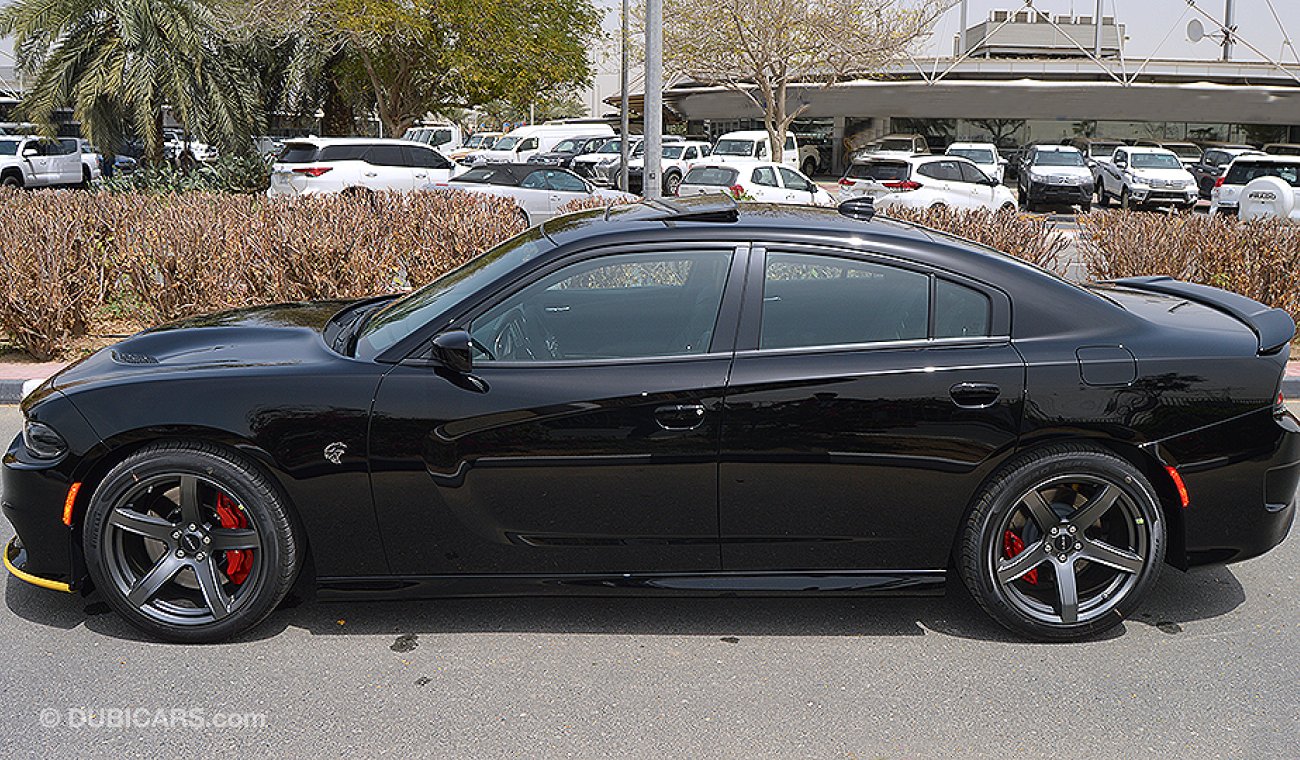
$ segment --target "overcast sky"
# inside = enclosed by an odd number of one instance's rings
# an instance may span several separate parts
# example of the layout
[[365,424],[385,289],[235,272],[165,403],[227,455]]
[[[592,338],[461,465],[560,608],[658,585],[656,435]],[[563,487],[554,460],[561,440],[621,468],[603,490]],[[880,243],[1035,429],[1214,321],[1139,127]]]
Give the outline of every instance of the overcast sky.
[[[1188,41],[1186,33],[1187,23],[1193,18],[1201,18],[1207,30],[1214,28],[1212,23],[1188,6],[1187,0],[1103,0],[1106,15],[1114,15],[1126,28],[1125,56],[1145,58],[1153,53],[1159,58],[1216,58],[1222,53],[1216,43],[1207,39],[1195,44]],[[1270,8],[1270,0],[1235,0],[1235,20],[1241,37],[1270,57],[1292,63],[1297,61],[1295,50],[1283,47],[1288,36],[1300,46],[1300,0],[1271,0],[1271,4],[1281,22],[1281,29]],[[1050,14],[1094,15],[1096,0],[1035,0],[1034,7]],[[959,11],[955,6],[936,25],[931,50],[951,51],[953,38],[958,32]],[[1019,0],[968,0],[968,24],[973,25],[987,19],[990,9],[1016,10],[1024,6]],[[1196,6],[1221,22],[1223,18],[1225,0],[1196,0]],[[1260,58],[1243,46],[1234,47],[1234,58]]]

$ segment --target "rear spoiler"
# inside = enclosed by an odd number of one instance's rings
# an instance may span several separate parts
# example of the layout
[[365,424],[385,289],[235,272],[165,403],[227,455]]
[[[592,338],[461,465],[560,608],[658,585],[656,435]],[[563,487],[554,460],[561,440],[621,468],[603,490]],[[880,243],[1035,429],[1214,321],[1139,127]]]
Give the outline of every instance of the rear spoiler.
[[1147,276],[1117,279],[1108,282],[1122,287],[1180,297],[1221,311],[1237,319],[1249,327],[1257,335],[1260,354],[1268,354],[1279,350],[1287,345],[1295,334],[1296,324],[1286,311],[1269,307],[1245,296],[1215,287],[1181,281],[1165,276]]

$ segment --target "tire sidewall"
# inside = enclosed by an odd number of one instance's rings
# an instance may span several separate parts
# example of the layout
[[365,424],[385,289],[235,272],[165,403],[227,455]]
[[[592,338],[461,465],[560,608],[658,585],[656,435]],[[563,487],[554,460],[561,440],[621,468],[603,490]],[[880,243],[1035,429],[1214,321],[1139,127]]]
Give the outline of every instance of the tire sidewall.
[[[960,569],[965,583],[986,611],[1007,628],[1040,640],[1074,640],[1098,634],[1116,626],[1136,608],[1159,576],[1166,549],[1166,521],[1156,493],[1145,477],[1132,465],[1116,456],[1088,450],[1057,452],[1012,468],[1005,477],[997,479],[995,488],[985,493],[972,514],[966,530],[975,532],[963,539]],[[1146,523],[1148,546],[1147,560],[1135,583],[1119,603],[1099,617],[1071,625],[1047,624],[1029,617],[1010,604],[1004,590],[994,577],[991,560],[995,546],[1000,544],[1001,537],[994,534],[1021,495],[1034,486],[1063,475],[1087,475],[1104,478],[1122,490],[1136,505]]]
[[[83,522],[83,546],[88,571],[107,603],[133,625],[150,634],[177,642],[209,642],[224,639],[258,623],[274,610],[291,585],[297,568],[298,558],[290,522],[277,494],[247,465],[213,451],[177,447],[137,452],[112,469],[98,485],[88,505]],[[217,483],[245,508],[244,512],[264,542],[255,560],[254,573],[244,582],[257,584],[252,596],[223,620],[189,626],[172,624],[149,617],[140,611],[118,590],[106,563],[113,548],[107,537],[107,523],[112,510],[137,481],[168,474],[194,475]]]

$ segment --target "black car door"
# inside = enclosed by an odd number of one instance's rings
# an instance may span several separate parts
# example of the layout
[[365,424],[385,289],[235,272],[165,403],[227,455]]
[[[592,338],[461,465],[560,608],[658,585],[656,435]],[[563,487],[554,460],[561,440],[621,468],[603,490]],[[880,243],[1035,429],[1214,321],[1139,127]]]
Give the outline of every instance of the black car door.
[[720,519],[724,570],[932,569],[945,567],[961,514],[997,456],[1014,448],[1021,414],[1025,369],[1009,340],[1009,299],[995,288],[895,259],[834,250],[771,247],[751,253],[744,311],[724,411],[720,473]]
[[721,399],[730,366],[743,277],[732,274],[735,246],[676,244],[666,247],[605,249],[540,270],[529,282],[455,320],[471,333],[480,349],[469,377],[415,362],[398,366],[384,378],[375,401],[371,437],[374,494],[392,569],[398,574],[710,571],[720,568],[717,515],[717,465]]

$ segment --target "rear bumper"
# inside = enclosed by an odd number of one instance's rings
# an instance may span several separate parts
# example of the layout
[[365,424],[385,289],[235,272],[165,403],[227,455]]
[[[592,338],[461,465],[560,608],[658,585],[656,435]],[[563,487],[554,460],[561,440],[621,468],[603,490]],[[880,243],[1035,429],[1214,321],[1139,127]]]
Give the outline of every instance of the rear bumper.
[[1297,488],[1300,484],[1300,423],[1289,412],[1266,409],[1161,442],[1158,449],[1165,463],[1176,467],[1186,484],[1190,503],[1182,512],[1187,565],[1235,562],[1262,555],[1281,543],[1289,533],[1297,508]]

